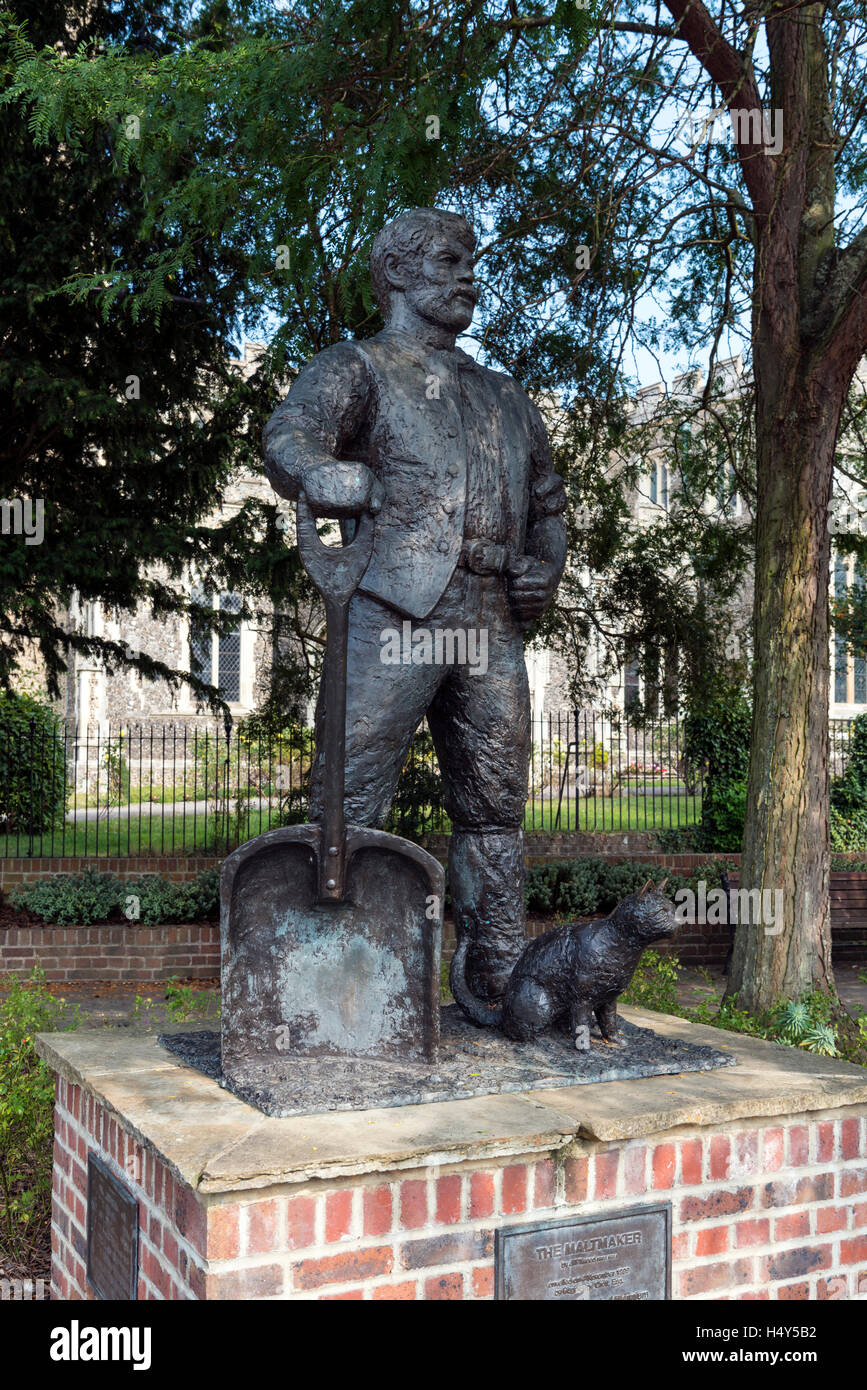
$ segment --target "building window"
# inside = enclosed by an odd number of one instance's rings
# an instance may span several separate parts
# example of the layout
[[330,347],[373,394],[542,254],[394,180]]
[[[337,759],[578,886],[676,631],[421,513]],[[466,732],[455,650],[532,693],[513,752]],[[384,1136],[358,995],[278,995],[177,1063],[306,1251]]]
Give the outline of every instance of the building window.
[[[190,630],[190,673],[217,687],[223,699],[230,703],[241,703],[241,673],[242,639],[240,620],[226,632],[218,635],[202,622],[191,619]],[[219,609],[225,614],[238,614],[241,608],[241,598],[239,594],[227,592],[217,595],[199,588],[193,591],[193,600],[200,605]]]
[[663,461],[651,466],[649,477],[649,494],[651,503],[660,506],[663,510],[668,511],[669,486],[668,467]]
[[673,646],[658,647],[648,642],[644,647],[644,680],[642,681],[641,664],[633,652],[628,658],[623,667],[624,710],[628,713],[642,707],[645,714],[651,717],[674,717],[678,708],[678,649]]
[[853,661],[853,703],[857,705],[867,704],[867,661],[862,657],[855,657]]
[[717,495],[717,502],[720,511],[733,516],[738,514],[740,510],[740,501],[737,489],[737,479],[734,465],[729,461],[720,465]]
[[[860,705],[867,703],[867,662],[863,656],[856,656],[852,658],[853,692],[853,704]],[[864,576],[856,565],[854,573],[854,590],[859,596],[859,600],[863,602]]]
[[[846,644],[838,634],[834,639],[835,651],[834,674],[834,698],[836,703],[847,704],[848,686],[848,666]],[[848,579],[845,563],[837,557],[834,569],[834,594],[837,601],[844,601],[847,595]]]
[[623,690],[624,694],[624,710],[628,713],[636,708],[640,700],[640,681],[639,664],[636,658],[632,658],[625,663],[624,670]]
[[[850,657],[844,639],[838,635],[834,636],[834,701],[838,704],[867,705],[867,659],[863,656]],[[834,565],[834,596],[838,603],[845,603],[849,592],[850,584],[849,569],[845,560],[837,556]],[[856,568],[852,581],[855,592],[862,591],[864,587],[864,577]]]

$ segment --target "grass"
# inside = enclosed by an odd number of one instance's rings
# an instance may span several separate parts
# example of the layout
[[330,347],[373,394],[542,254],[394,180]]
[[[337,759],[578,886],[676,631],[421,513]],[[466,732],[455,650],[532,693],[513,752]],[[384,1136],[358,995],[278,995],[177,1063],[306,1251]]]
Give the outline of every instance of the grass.
[[[211,812],[184,812],[182,805],[166,802],[160,808],[143,813],[130,804],[118,818],[71,822],[43,835],[0,835],[0,857],[104,856],[115,857],[143,854],[182,854],[226,852],[226,819]],[[701,814],[700,798],[662,795],[644,798],[626,795],[564,804],[558,825],[556,801],[530,801],[526,807],[524,827],[527,832],[572,831],[614,833],[685,827],[697,824]],[[234,845],[262,833],[279,823],[276,802],[272,809],[245,808],[240,820],[232,811],[229,818],[228,844]],[[433,829],[447,833],[451,827],[446,816]]]
[[701,818],[701,797],[660,791],[652,796],[636,796],[625,791],[612,797],[585,798],[563,805],[558,825],[556,799],[549,801],[530,800],[525,811],[525,831],[589,831],[617,833],[621,831],[682,828],[698,824]]
[[0,996],[0,1264],[7,1277],[47,1273],[51,1194],[54,1079],[50,1068],[35,1054],[35,1033],[75,1028],[83,1021],[77,1007],[53,996],[47,988],[44,974],[37,966],[27,979],[5,978]]
[[225,818],[203,813],[183,815],[169,811],[144,815],[131,810],[118,819],[71,823],[41,836],[4,836],[0,841],[0,857],[22,856],[37,857],[71,856],[118,857],[143,854],[176,855],[203,853],[225,853],[228,843],[232,846],[266,831],[277,821],[277,810],[252,810],[243,819],[239,834],[233,816],[229,818],[229,834],[227,838]]
[[[161,1005],[173,1023],[195,1022],[209,1023],[215,1027],[219,1024],[221,1013],[221,999],[219,990],[203,989],[190,984],[184,984],[172,976],[166,984]],[[150,1031],[161,1026],[159,1010],[155,1010],[156,1002],[152,996],[144,996],[136,994],[131,1020],[134,1026]]]

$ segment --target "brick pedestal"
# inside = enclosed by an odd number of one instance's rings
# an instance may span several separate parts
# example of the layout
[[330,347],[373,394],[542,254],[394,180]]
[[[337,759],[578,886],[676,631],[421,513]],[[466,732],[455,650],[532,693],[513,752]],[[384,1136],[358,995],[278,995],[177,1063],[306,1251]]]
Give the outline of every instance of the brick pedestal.
[[[39,1045],[57,1072],[52,1291],[60,1299],[94,1298],[85,1275],[87,1156],[95,1151],[139,1200],[139,1299],[483,1299],[493,1297],[495,1229],[670,1200],[673,1212],[673,1298],[678,1299],[854,1299],[867,1297],[867,1078],[859,1068],[668,1019],[667,1030],[732,1047],[740,1066],[719,1071],[375,1111],[275,1120],[265,1118],[163,1053],[153,1039],[124,1037],[98,1050],[93,1035],[49,1035]],[[660,1023],[659,1017],[626,1010],[634,1021]]]

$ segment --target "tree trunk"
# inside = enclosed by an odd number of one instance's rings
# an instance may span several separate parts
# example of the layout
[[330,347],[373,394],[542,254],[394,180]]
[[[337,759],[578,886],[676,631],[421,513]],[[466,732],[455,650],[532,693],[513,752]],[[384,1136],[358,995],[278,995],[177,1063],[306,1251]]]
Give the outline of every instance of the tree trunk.
[[754,706],[745,836],[740,879],[742,889],[762,889],[762,918],[742,910],[736,934],[727,995],[737,995],[740,1006],[756,1012],[812,987],[833,990],[829,898],[828,813],[829,602],[830,540],[828,517],[838,427],[847,383],[833,378],[796,350],[782,358],[777,343],[774,362],[757,363],[757,519],[754,618]]
[[[740,886],[768,894],[771,912],[738,924],[727,995],[754,1012],[811,987],[832,989],[829,889],[828,792],[830,504],[836,443],[844,401],[867,339],[867,235],[859,233],[842,254],[835,240],[836,154],[841,140],[834,127],[832,67],[823,36],[824,3],[760,7],[768,51],[770,109],[783,130],[783,150],[771,151],[755,132],[740,130],[735,141],[750,205],[745,217],[754,249],[752,336],[756,405],[757,475],[753,723]],[[740,53],[724,36],[702,0],[665,0],[679,34],[719,88],[729,109],[761,113],[762,103],[750,48]]]
[[757,502],[754,619],[754,706],[741,887],[762,891],[760,919],[738,922],[728,992],[755,1013],[813,987],[832,991],[828,819],[830,506],[835,452],[841,415],[857,356],[835,336],[831,313],[815,315],[823,300],[820,278],[834,256],[835,177],[833,127],[820,5],[809,5],[793,15],[782,11],[766,21],[771,77],[769,103],[783,122],[784,148],[778,159],[741,149],[743,175],[752,188],[756,215],[753,309],[753,362],[756,391]]

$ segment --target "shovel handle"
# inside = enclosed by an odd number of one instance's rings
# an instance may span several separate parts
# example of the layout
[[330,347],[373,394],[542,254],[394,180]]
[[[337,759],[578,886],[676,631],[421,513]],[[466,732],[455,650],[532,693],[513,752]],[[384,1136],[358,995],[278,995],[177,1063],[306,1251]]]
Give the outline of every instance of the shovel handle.
[[359,520],[355,536],[347,546],[328,546],[320,538],[316,529],[316,520],[305,495],[301,492],[297,504],[297,541],[300,557],[312,581],[325,600],[347,604],[358,587],[371,558],[374,538],[374,517],[369,513],[364,513]]
[[360,519],[354,539],[347,546],[330,546],[323,543],[317,534],[315,517],[303,492],[297,503],[297,538],[300,557],[313,583],[323,597],[326,615],[326,649],[322,682],[324,698],[323,773],[323,818],[318,869],[320,902],[342,902],[345,892],[346,866],[346,840],[344,815],[348,620],[349,604],[368,565],[373,550],[374,518],[366,512]]

